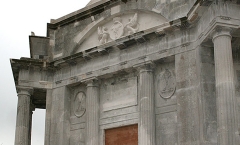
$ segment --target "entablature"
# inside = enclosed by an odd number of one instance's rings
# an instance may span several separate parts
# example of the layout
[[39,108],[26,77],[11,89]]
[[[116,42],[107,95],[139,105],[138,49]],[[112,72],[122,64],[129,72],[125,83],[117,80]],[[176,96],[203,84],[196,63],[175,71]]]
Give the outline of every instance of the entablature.
[[[11,62],[14,74],[16,85],[18,82],[18,76],[19,70],[29,66],[38,67],[47,71],[52,71],[52,77],[64,70],[65,72],[70,71],[74,73],[68,73],[60,77],[55,77],[54,79],[45,81],[40,80],[27,84],[29,85],[33,85],[40,88],[52,88],[67,85],[81,83],[82,80],[93,77],[101,77],[109,75],[109,76],[126,71],[133,71],[133,66],[146,61],[156,62],[165,58],[187,51],[193,50],[200,45],[205,45],[212,46],[211,34],[217,27],[229,27],[233,29],[232,36],[239,39],[240,19],[238,16],[234,16],[232,13],[227,16],[221,13],[217,15],[213,14],[211,9],[207,12],[195,23],[189,18],[183,18],[173,21],[169,24],[165,23],[162,25],[154,27],[145,31],[140,31],[124,37],[117,39],[114,41],[80,52],[49,62],[49,61],[30,59],[23,59],[18,60],[12,59]],[[194,13],[197,12],[199,8],[197,8],[190,12]],[[239,7],[239,5],[231,5],[234,7]],[[187,22],[191,25],[186,25]]]

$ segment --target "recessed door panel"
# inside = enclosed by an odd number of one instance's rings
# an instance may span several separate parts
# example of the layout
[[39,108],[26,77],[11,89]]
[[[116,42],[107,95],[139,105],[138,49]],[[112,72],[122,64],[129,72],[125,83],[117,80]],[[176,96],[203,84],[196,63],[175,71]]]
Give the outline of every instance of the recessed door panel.
[[105,145],[138,145],[138,125],[130,125],[132,126],[127,126],[111,129],[105,130]]

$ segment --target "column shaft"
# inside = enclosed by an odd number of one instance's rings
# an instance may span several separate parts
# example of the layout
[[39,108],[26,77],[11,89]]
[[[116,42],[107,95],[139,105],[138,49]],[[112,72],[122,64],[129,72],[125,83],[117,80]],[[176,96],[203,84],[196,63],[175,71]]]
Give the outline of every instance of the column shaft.
[[154,103],[154,93],[153,74],[152,69],[148,66],[141,68],[140,73],[139,84],[140,89],[139,100],[140,111],[139,120],[139,145],[155,145],[155,122]]
[[86,109],[87,114],[86,118],[86,122],[87,128],[86,126],[87,132],[87,137],[86,145],[98,145],[99,143],[99,89],[97,83],[93,81],[89,82],[88,81],[87,90]]
[[222,30],[219,32],[215,32],[215,34],[213,38],[214,46],[215,68],[216,86],[217,108],[218,138],[218,144],[221,145],[235,145],[236,143],[236,135],[237,125],[235,105],[235,96],[234,75],[233,60],[232,55],[231,40],[231,36],[229,30]]
[[45,126],[45,141],[44,145],[51,145],[50,143],[50,139],[51,131],[50,133],[51,129],[51,120],[52,104],[52,91],[53,93],[52,89],[48,89],[47,91],[46,98],[46,111]]
[[31,136],[31,118],[32,120],[31,114],[31,110],[30,106],[31,106],[30,94],[29,90],[21,89],[23,90],[19,90],[18,94],[18,98],[17,115],[16,127],[15,138],[15,145],[29,145],[31,144],[30,140]]

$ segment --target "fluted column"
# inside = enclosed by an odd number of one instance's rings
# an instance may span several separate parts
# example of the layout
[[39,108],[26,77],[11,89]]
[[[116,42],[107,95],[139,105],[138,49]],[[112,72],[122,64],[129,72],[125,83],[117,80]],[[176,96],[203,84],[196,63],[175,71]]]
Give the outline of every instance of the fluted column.
[[139,135],[139,145],[155,145],[155,122],[154,103],[154,89],[153,76],[153,72],[152,68],[149,64],[145,64],[137,68],[139,68],[139,108],[140,115],[139,113],[139,123],[138,127]]
[[87,90],[86,107],[86,114],[87,112],[86,119],[86,128],[87,132],[86,141],[86,145],[99,145],[99,89],[98,82],[95,80],[89,80],[91,81],[87,81]]
[[214,47],[215,69],[216,86],[217,108],[217,122],[218,126],[217,130],[218,138],[218,145],[236,145],[237,125],[235,102],[236,102],[235,95],[234,77],[234,73],[232,53],[231,40],[230,29],[226,28],[221,28],[214,32],[213,39]]
[[31,123],[32,118],[31,101],[30,97],[32,92],[32,90],[31,88],[23,87],[18,87],[18,98],[17,115],[16,127],[15,138],[15,145],[29,145],[31,144],[30,139],[31,141]]

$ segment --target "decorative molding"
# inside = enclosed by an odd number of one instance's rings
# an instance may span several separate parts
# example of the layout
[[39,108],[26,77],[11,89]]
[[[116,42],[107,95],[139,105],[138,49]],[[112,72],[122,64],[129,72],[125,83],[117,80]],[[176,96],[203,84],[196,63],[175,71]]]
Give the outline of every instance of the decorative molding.
[[186,47],[190,45],[190,43],[188,42],[183,44],[182,43],[181,47]]
[[44,85],[48,85],[46,84],[50,83],[52,82],[44,81],[39,81],[39,84]]
[[133,65],[133,68],[137,69],[141,72],[143,70],[148,69],[146,70],[150,70],[154,68],[155,68],[156,65],[155,64],[153,61],[144,61],[144,62],[136,64],[137,65]]
[[231,18],[229,17],[224,16],[220,16],[221,19],[226,20],[231,20]]
[[167,52],[167,50],[161,50],[157,53],[161,54]]
[[74,83],[78,81],[78,77],[76,76],[74,76],[70,78],[69,81],[69,82]]
[[59,84],[62,83],[62,80],[57,80],[59,81],[55,81],[55,84]]

